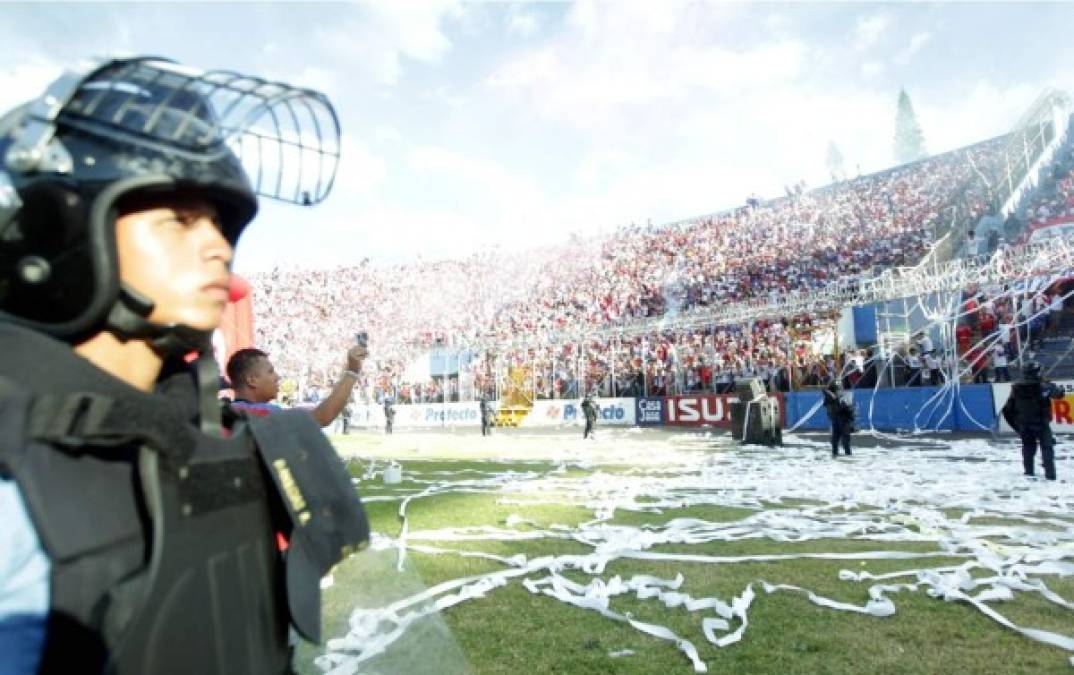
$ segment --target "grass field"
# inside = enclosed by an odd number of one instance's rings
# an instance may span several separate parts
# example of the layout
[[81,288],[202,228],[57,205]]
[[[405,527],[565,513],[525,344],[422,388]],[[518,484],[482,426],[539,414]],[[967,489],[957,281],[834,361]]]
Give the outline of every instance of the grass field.
[[[340,564],[323,596],[326,638],[343,638],[353,609],[382,607],[447,581],[512,570],[519,574],[417,622],[382,653],[358,664],[341,661],[337,672],[632,673],[694,672],[690,658],[677,640],[654,637],[644,630],[654,624],[689,642],[709,672],[790,673],[1070,673],[1072,652],[1037,641],[1004,627],[964,600],[931,596],[928,590],[959,582],[952,568],[974,563],[960,581],[965,595],[1015,586],[1010,598],[987,601],[987,605],[1018,626],[1074,636],[1074,490],[1070,483],[1029,482],[1022,478],[1011,446],[989,447],[983,440],[857,450],[854,458],[831,461],[822,443],[792,437],[789,447],[770,451],[736,449],[721,435],[680,435],[610,431],[588,445],[573,435],[501,433],[491,438],[445,434],[355,435],[334,439],[341,454],[363,458],[350,463],[377,537],[374,548]],[[726,609],[750,587],[755,594],[741,640],[719,648],[705,637],[703,620],[720,618],[719,607],[688,611],[681,597],[714,598]],[[896,610],[886,617],[822,606],[796,590],[764,591],[763,582],[799,587],[828,600],[876,610],[884,601],[870,603],[870,584],[918,584],[885,593]],[[674,593],[650,579],[645,591],[599,596],[616,575],[625,582],[640,574],[671,581],[682,575]],[[363,647],[390,633],[391,621],[358,627],[354,634]],[[389,457],[403,464],[404,483],[385,486],[378,474]],[[401,502],[406,497],[407,554],[402,573],[397,570]],[[325,649],[303,646],[300,655],[301,673],[322,673],[312,660]],[[841,579],[840,571],[877,575],[908,571],[906,576],[879,581]],[[717,640],[743,626],[737,613],[710,634]],[[1057,598],[1018,585],[1040,578]],[[718,556],[714,559],[638,559],[638,555]],[[1070,476],[1074,466],[1060,448],[1059,476]],[[329,651],[341,660],[359,653],[329,642]],[[876,551],[925,556],[905,559],[876,558]],[[793,558],[800,554],[836,554],[840,559]],[[605,606],[611,614],[640,622],[632,625],[592,608]],[[740,557],[773,555],[784,559],[743,561]],[[593,570],[594,555],[607,565]],[[588,588],[590,599],[569,582]]]

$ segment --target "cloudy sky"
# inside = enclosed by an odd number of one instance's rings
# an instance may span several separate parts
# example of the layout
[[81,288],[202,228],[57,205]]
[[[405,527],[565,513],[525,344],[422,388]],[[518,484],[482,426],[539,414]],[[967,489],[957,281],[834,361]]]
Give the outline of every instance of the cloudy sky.
[[813,187],[826,182],[826,145],[834,140],[851,168],[866,172],[891,166],[895,102],[900,86],[908,88],[931,152],[941,152],[1006,132],[1046,85],[1074,92],[1073,4],[726,4],[673,2],[479,3],[394,1],[381,4],[224,3],[0,4],[0,39],[5,57],[0,73],[0,109],[35,96],[62,68],[92,55],[149,52],[203,68],[227,68],[320,89],[336,103],[346,137],[339,181],[326,203],[312,210],[267,204],[240,244],[238,269],[249,271],[277,264],[335,265],[367,257],[386,262],[457,255],[491,243],[517,246],[614,228],[622,224],[677,220],[738,205],[752,192],[776,197],[784,184],[804,179]]

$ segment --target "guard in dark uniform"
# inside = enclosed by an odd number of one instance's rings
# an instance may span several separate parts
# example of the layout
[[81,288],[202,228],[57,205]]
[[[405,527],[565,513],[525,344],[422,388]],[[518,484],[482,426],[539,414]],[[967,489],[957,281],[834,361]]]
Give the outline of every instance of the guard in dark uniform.
[[837,457],[839,446],[842,445],[845,455],[851,455],[851,435],[855,418],[855,409],[853,403],[843,391],[841,385],[836,381],[832,381],[824,391],[824,406],[831,423],[831,437],[832,457]]
[[[161,60],[138,58],[107,61],[62,75],[41,98],[0,118],[0,489],[18,496],[19,513],[2,513],[5,527],[16,528],[18,545],[44,563],[42,606],[23,614],[24,624],[45,637],[18,654],[0,654],[0,671],[54,673],[265,675],[292,672],[289,626],[311,641],[320,639],[320,580],[332,566],[368,539],[368,522],[342,463],[306,411],[288,411],[257,420],[234,410],[222,417],[210,338],[227,303],[229,268],[234,245],[258,209],[257,194],[308,205],[325,198],[340,144],[334,111],[322,94],[226,72],[202,73]],[[244,159],[259,182],[253,186],[233,149],[290,148],[300,139],[326,169],[311,185],[277,155],[261,166],[256,150]],[[316,129],[282,127],[283,112],[300,108],[321,118]],[[0,546],[0,569],[13,569],[5,557],[19,554]]]
[[486,436],[490,434],[493,421],[493,413],[491,405],[485,396],[482,396],[479,401],[481,427],[482,435]]
[[1041,458],[1046,480],[1057,480],[1054,458],[1054,438],[1050,425],[1052,418],[1052,400],[1063,398],[1063,392],[1058,386],[1043,379],[1040,364],[1030,361],[1023,368],[1023,378],[1011,386],[1011,392],[1002,410],[1002,414],[1008,423],[1021,437],[1024,475],[1035,476],[1034,463],[1038,443],[1041,451]]
[[393,432],[393,428],[396,412],[392,400],[386,397],[383,402],[383,408],[385,419],[385,433],[390,436]]
[[590,437],[593,433],[594,427],[599,414],[599,407],[589,394],[582,401],[581,406],[585,419],[585,425],[583,439]]

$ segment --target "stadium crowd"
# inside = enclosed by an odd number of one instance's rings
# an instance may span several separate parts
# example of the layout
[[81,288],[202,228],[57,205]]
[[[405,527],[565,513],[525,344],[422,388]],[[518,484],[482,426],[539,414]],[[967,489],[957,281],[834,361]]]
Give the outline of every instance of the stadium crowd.
[[1038,227],[1061,220],[1068,222],[1074,221],[1074,148],[1067,146],[1057,156],[1053,165],[1050,180],[1043,181],[1033,200],[1021,209],[1030,228]]
[[[278,269],[251,277],[255,301],[257,345],[272,355],[278,369],[305,389],[326,387],[338,371],[337,357],[361,329],[369,333],[372,355],[361,389],[363,398],[379,400],[385,395],[414,402],[492,394],[498,372],[502,383],[505,363],[528,373],[522,385],[541,397],[573,396],[596,388],[605,395],[727,389],[734,378],[753,373],[766,378],[774,390],[823,383],[847,369],[817,347],[816,338],[831,327],[831,317],[798,317],[689,331],[659,331],[639,338],[616,338],[616,327],[641,319],[687,317],[727,303],[772,299],[900,266],[916,264],[949,224],[951,206],[959,206],[962,218],[972,222],[990,207],[1005,136],[909,165],[811,190],[789,190],[786,197],[765,202],[752,197],[746,207],[668,225],[628,226],[601,238],[576,238],[561,245],[519,252],[490,247],[462,259],[379,266],[371,262],[330,270]],[[471,349],[458,379],[437,377],[414,364],[419,356],[438,346],[447,350]],[[569,341],[564,334],[590,331],[601,338]],[[526,347],[511,345],[519,335],[526,337]]]

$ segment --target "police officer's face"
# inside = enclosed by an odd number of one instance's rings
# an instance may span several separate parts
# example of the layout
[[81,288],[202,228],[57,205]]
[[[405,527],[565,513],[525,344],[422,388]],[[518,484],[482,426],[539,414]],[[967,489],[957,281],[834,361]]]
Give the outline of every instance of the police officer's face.
[[278,394],[279,384],[281,378],[268,358],[259,358],[256,363],[251,374],[247,379],[250,390],[255,394],[257,401],[266,402],[274,400]]
[[121,211],[116,221],[116,239],[121,281],[155,302],[149,321],[159,324],[182,324],[198,330],[212,330],[218,326],[229,297],[230,266],[233,249],[221,233],[215,209],[201,198],[163,196],[140,198]]

